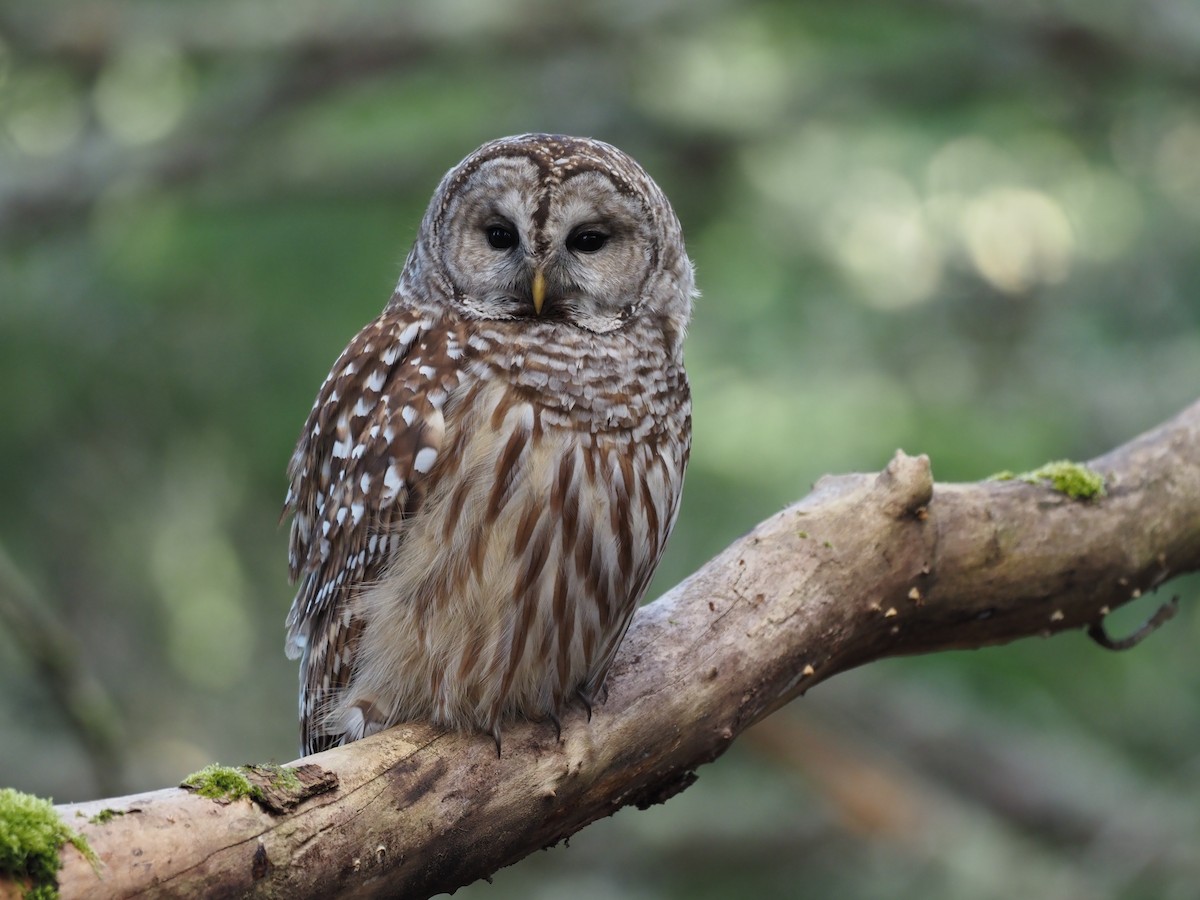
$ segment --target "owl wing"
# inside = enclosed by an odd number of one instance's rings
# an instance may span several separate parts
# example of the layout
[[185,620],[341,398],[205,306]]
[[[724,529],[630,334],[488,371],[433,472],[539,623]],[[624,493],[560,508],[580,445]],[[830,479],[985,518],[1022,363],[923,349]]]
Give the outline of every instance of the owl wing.
[[293,513],[289,553],[290,578],[300,584],[287,619],[287,656],[300,659],[300,714],[303,751],[308,754],[338,742],[324,733],[321,724],[339,691],[348,685],[363,621],[353,614],[352,600],[362,587],[376,581],[402,539],[402,523],[418,509],[445,434],[441,407],[457,380],[457,346],[451,337],[435,335],[433,320],[409,309],[390,307],[352,340],[334,364],[317,396],[288,468],[290,483],[283,514]]

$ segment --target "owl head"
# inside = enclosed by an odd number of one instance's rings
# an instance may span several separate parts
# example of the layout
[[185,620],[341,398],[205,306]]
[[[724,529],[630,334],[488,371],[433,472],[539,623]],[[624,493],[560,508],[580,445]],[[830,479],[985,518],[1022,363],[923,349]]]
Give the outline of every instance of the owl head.
[[446,302],[467,319],[527,321],[532,326],[558,322],[597,334],[612,332],[641,317],[661,317],[663,326],[681,337],[690,314],[694,282],[679,223],[665,195],[638,163],[615,147],[597,140],[542,134],[530,134],[496,140],[483,145],[446,174],[433,197],[405,271],[415,281],[436,285]]

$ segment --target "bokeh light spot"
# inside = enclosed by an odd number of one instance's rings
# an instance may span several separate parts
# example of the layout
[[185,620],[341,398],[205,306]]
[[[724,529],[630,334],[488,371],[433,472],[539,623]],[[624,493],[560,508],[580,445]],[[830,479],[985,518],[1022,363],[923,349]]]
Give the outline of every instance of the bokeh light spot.
[[986,192],[971,201],[965,209],[962,226],[969,255],[980,275],[1000,291],[1011,294],[1025,293],[1036,286],[1061,282],[1069,274],[1074,246],[1073,234],[1068,218],[1056,201],[1042,192],[1024,188],[997,188]]
[[1179,211],[1192,218],[1200,220],[1200,116],[1182,115],[1163,135],[1156,149],[1154,160],[1154,173],[1159,186],[1164,195]]
[[781,114],[798,85],[805,81],[805,56],[796,42],[787,57],[781,53],[765,23],[752,19],[745,19],[705,34],[656,42],[656,52],[647,59],[645,75],[636,81],[641,87],[637,101],[656,116],[727,132],[751,131],[766,127]]
[[825,231],[826,243],[835,260],[867,304],[878,309],[903,309],[928,300],[937,288],[942,270],[942,253],[926,224],[921,205],[915,191],[905,179],[889,170],[871,170],[856,174],[830,214]]
[[84,111],[76,86],[64,71],[46,68],[24,71],[19,78],[11,77],[6,87],[6,102],[2,111],[4,128],[18,149],[28,155],[39,157],[59,155],[71,147],[81,135],[84,127]]
[[133,44],[119,51],[101,73],[95,87],[94,100],[97,117],[106,130],[117,140],[128,145],[149,143],[168,135],[181,121],[192,93],[193,81],[191,69],[176,47],[168,43],[157,41]]

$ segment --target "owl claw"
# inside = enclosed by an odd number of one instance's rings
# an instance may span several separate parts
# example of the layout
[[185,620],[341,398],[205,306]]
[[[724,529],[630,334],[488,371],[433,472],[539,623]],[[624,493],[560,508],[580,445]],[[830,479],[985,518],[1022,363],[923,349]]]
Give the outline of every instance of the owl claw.
[[592,720],[593,704],[594,700],[592,694],[582,687],[577,690],[577,696],[586,709],[588,722]]
[[562,728],[559,716],[554,712],[549,712],[547,716],[554,726],[556,730],[556,741],[562,742]]
[[491,731],[491,735],[495,743],[497,758],[501,758],[501,734],[499,725],[494,725]]

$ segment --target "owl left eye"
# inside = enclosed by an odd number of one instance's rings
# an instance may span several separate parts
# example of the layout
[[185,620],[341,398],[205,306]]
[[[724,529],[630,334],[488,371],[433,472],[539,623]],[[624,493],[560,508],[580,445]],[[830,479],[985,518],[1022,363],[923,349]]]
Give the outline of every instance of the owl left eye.
[[595,230],[586,230],[573,235],[568,241],[568,246],[575,251],[587,253],[593,253],[601,249],[608,240],[608,235]]
[[516,246],[517,242],[517,236],[513,231],[503,226],[497,225],[487,226],[485,232],[489,245],[494,249],[500,250],[509,249]]

